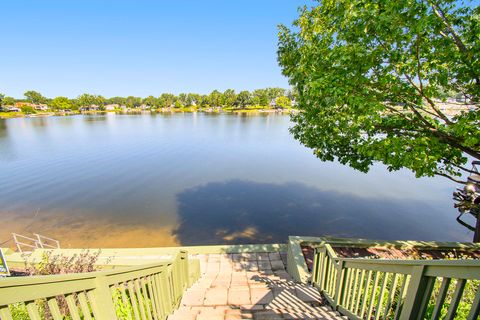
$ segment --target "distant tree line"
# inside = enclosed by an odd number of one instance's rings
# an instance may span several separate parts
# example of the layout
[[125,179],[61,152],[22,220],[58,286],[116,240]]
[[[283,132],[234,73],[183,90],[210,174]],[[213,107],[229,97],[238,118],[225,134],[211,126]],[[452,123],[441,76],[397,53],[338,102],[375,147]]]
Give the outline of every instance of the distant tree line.
[[24,99],[16,99],[0,94],[0,105],[5,106],[13,105],[17,102],[28,102],[36,105],[45,104],[51,108],[61,110],[70,109],[74,110],[84,107],[95,105],[102,109],[107,105],[114,105],[125,106],[128,108],[137,108],[143,105],[153,108],[184,108],[188,107],[207,108],[219,108],[242,109],[252,106],[256,106],[282,108],[288,108],[295,104],[295,98],[296,94],[294,90],[288,90],[281,88],[266,88],[249,91],[241,91],[237,93],[232,89],[228,89],[223,92],[214,89],[211,93],[205,95],[194,93],[181,93],[177,95],[169,93],[164,93],[157,97],[151,95],[144,98],[135,96],[106,98],[100,95],[90,94],[86,93],[72,99],[63,96],[59,96],[54,98],[47,98],[37,91],[29,90],[24,93]]

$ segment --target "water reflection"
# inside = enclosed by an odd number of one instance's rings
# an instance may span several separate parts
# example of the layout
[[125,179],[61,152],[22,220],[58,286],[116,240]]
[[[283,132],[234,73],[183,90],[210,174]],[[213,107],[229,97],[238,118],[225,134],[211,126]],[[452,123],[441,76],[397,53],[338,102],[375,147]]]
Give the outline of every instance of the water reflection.
[[289,135],[290,117],[277,114],[159,113],[130,115],[110,114],[0,120],[0,221],[5,228],[0,228],[0,242],[12,232],[22,232],[31,222],[33,213],[40,211],[32,232],[44,231],[67,244],[97,246],[149,246],[172,244],[189,244],[282,241],[289,235],[320,235],[324,234],[386,238],[454,240],[471,240],[472,235],[455,222],[456,212],[452,206],[451,193],[455,186],[443,178],[416,179],[409,171],[390,173],[384,166],[376,165],[367,175],[334,162],[321,162]]
[[403,200],[384,198],[367,198],[339,192],[322,190],[296,182],[282,184],[260,183],[250,181],[235,180],[231,181],[210,183],[186,190],[177,195],[180,224],[174,234],[182,245],[230,243],[228,244],[285,242],[288,235],[318,236],[323,235],[380,239],[409,239],[428,240],[443,239],[450,235],[438,232],[438,230],[448,230],[448,222],[436,219],[434,211],[428,204],[415,200]]

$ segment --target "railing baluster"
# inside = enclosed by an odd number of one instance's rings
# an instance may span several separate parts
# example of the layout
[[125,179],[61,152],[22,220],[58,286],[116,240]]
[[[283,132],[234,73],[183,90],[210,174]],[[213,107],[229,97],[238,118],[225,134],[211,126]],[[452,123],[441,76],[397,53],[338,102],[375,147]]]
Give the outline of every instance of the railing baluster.
[[119,284],[119,288],[121,296],[123,307],[124,305],[125,310],[127,310],[127,314],[128,320],[131,320],[132,318],[132,317],[129,306],[131,306],[131,304],[128,299],[126,292],[126,288],[127,284],[124,282]]
[[153,320],[152,318],[152,314],[150,306],[150,303],[151,299],[149,299],[149,295],[147,289],[146,290],[145,279],[143,278],[139,279],[143,295],[147,313],[146,312],[148,320]]
[[370,319],[372,314],[374,302],[375,300],[375,296],[377,289],[379,278],[379,271],[376,271],[374,277],[372,288],[370,295],[369,307],[368,307],[366,319]]
[[358,292],[358,296],[356,300],[355,306],[353,310],[354,315],[355,314],[359,314],[358,313],[360,307],[361,297],[362,297],[361,293],[363,289],[364,282],[366,273],[366,270],[362,270],[359,284]]
[[13,320],[10,310],[8,306],[3,306],[1,307],[0,308],[0,319],[5,320]]
[[440,319],[441,312],[445,299],[447,295],[449,286],[451,282],[451,278],[443,278],[439,292],[434,309],[432,315],[432,320],[436,320]]
[[354,312],[355,303],[358,298],[357,293],[359,276],[360,274],[360,270],[358,269],[353,269],[355,270],[351,297],[347,304],[346,308]]
[[73,320],[81,320],[80,317],[79,313],[78,315],[78,309],[75,300],[74,294],[71,294],[67,295],[65,299],[66,299],[67,305],[71,316]]
[[332,273],[331,296],[335,298],[337,293],[336,289],[335,291],[335,286],[336,286],[338,274],[336,265],[337,265],[332,259]]
[[[163,291],[162,287],[160,283],[160,274],[156,274],[153,276],[154,286],[154,287],[156,291],[156,298],[158,302],[159,310],[160,317],[163,318],[168,314],[168,309],[166,305],[167,304],[165,295]],[[164,272],[165,271],[161,272],[164,273]]]
[[321,272],[322,277],[320,281],[320,286],[321,290],[326,290],[327,286],[328,265],[328,263],[329,257],[325,252],[322,267],[322,274]]
[[400,319],[400,317],[402,310],[404,302],[406,295],[407,290],[408,292],[408,288],[410,280],[408,275],[406,274],[405,274],[397,303],[397,307],[395,313],[394,320]]
[[381,283],[377,306],[375,311],[375,315],[374,319],[377,320],[379,320],[381,313],[383,301],[383,297],[388,280],[389,276],[389,273],[385,272],[384,276]]
[[366,304],[368,297],[369,288],[372,274],[372,270],[369,270],[365,284],[362,301],[360,313],[359,314],[360,318],[362,318],[364,313],[365,313],[366,308]]
[[137,297],[140,313],[142,320],[147,320],[146,314],[145,311],[144,299],[140,289],[139,281],[140,280],[136,279],[133,281],[135,290]]
[[54,320],[63,320],[64,317],[63,316],[60,311],[56,298],[57,297],[52,297],[47,300],[47,302],[49,309],[50,313]]
[[476,292],[474,300],[472,304],[472,306],[469,313],[467,317],[467,320],[477,320],[480,314],[480,287],[479,287]]
[[457,310],[459,304],[466,284],[466,280],[464,279],[458,279],[457,282],[454,293],[450,302],[450,305],[446,317],[445,315],[445,320],[453,320],[455,317]]
[[352,269],[346,268],[348,269],[344,269],[344,276],[345,278],[342,285],[335,290],[338,295],[339,295],[338,304],[345,306],[346,304],[347,299],[348,301],[350,280],[352,275]]
[[36,305],[35,301],[28,301],[30,302],[26,302],[26,308],[29,316],[31,320],[41,320],[40,314],[39,313],[37,303]]
[[169,278],[167,272],[168,274],[169,267],[167,267],[164,272],[162,272],[159,276],[159,281],[161,288],[162,293],[163,291],[163,299],[161,300],[165,301],[165,303],[166,311],[165,309],[166,314],[169,314],[173,309],[173,303],[170,285],[169,284]]
[[350,277],[348,281],[347,287],[348,291],[345,302],[344,304],[346,309],[348,309],[348,307],[353,296],[353,294],[354,278],[356,273],[356,269],[350,269]]
[[328,270],[327,287],[327,291],[333,298],[332,289],[334,273],[334,267],[331,258],[329,258],[328,261]]
[[346,284],[345,285],[346,276],[348,269],[344,269],[344,263],[343,261],[338,263],[337,269],[335,274],[337,274],[337,275],[334,292],[335,294],[333,307],[336,308],[341,302],[345,294],[345,290]]
[[84,292],[81,292],[77,294],[77,298],[79,302],[80,308],[82,312],[83,318],[83,320],[92,320],[91,314],[87,299]]
[[313,264],[311,274],[310,281],[312,285],[317,281],[317,275],[319,267],[318,264],[319,266],[320,255],[317,248],[314,248],[313,259]]
[[148,295],[149,295],[152,307],[153,314],[155,319],[158,319],[159,315],[157,309],[157,302],[155,298],[156,298],[152,287],[152,276],[149,276],[146,280],[145,278],[146,284],[147,289],[148,287]]
[[385,308],[383,319],[383,320],[387,320],[388,315],[394,299],[399,276],[399,274],[395,273],[393,276],[392,283],[389,289],[389,293],[388,298],[386,303]]
[[140,320],[140,316],[138,308],[142,306],[140,306],[138,305],[136,296],[135,295],[135,288],[134,290],[133,280],[129,280],[127,284],[128,288],[128,292],[129,294],[132,307],[134,314],[135,320]]

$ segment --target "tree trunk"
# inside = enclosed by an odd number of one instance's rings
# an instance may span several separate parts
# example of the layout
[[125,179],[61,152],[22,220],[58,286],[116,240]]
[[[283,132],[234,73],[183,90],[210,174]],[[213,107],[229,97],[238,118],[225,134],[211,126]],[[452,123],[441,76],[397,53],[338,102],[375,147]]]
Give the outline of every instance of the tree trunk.
[[474,235],[473,242],[480,242],[480,216],[478,216],[476,220],[476,225]]

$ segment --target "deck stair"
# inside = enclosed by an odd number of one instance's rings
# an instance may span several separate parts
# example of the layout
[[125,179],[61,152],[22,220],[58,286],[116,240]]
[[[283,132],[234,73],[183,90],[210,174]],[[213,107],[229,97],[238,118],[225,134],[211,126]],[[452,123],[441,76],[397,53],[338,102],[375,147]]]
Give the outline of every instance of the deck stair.
[[201,277],[183,296],[179,309],[167,319],[171,320],[191,320],[242,319],[348,319],[341,316],[324,303],[317,289],[310,286],[294,282],[286,270],[286,253],[280,252],[247,252],[249,253],[225,254],[207,254],[193,255],[192,258],[200,259]]

